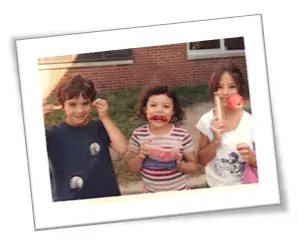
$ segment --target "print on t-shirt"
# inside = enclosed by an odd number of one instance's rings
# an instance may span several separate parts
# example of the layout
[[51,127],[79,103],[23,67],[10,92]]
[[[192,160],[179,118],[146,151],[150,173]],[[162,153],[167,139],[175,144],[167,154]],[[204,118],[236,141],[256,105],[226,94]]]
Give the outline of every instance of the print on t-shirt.
[[245,162],[241,160],[241,156],[235,151],[229,148],[228,146],[222,145],[218,152],[217,151],[217,155],[211,163],[212,167],[216,174],[220,176],[224,179],[227,179],[236,178],[240,179],[243,175],[245,164]]
[[100,147],[98,143],[95,142],[91,144],[90,147],[90,154],[94,156],[95,155],[98,153],[99,153],[100,149]]

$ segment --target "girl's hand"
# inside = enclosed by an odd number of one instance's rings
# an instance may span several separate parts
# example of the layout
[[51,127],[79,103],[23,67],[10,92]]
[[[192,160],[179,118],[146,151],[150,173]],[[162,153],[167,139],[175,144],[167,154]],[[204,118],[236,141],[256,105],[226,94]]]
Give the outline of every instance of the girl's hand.
[[186,162],[183,160],[183,156],[184,155],[180,154],[177,160],[177,170],[180,171],[182,170],[183,164]]
[[95,100],[92,104],[96,110],[98,114],[100,120],[102,120],[108,117],[109,117],[108,106],[108,102],[106,100],[98,98],[98,99]]
[[196,157],[195,152],[190,152],[192,153],[186,154],[185,154],[184,158],[182,154],[178,160],[177,158],[177,167],[176,169],[181,172],[186,173],[184,174],[194,173],[198,171],[198,167],[195,161],[196,161]]
[[249,145],[244,143],[240,143],[238,144],[237,144],[236,148],[237,150],[240,154],[243,160],[248,163],[249,163],[250,165],[253,160],[254,155]]
[[214,117],[211,122],[211,129],[214,135],[214,138],[219,141],[221,141],[222,133],[226,131],[228,127],[228,123],[227,121],[223,121],[219,120],[218,116],[214,116]]
[[139,156],[144,159],[149,153],[148,147],[147,144],[149,143],[144,143],[140,145]]

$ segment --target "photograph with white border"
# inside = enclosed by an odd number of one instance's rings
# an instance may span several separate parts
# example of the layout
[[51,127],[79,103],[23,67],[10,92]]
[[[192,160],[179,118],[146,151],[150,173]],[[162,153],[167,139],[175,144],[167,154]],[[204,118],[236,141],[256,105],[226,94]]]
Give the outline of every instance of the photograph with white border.
[[[271,107],[261,15],[248,16],[181,23],[97,32],[82,34],[26,39],[17,41],[17,52],[27,151],[35,229],[37,230],[130,220],[230,209],[280,204],[279,184],[278,180]],[[92,53],[104,51],[126,50],[130,48],[143,48],[155,46],[162,47],[171,44],[188,44],[194,41],[207,41],[209,40],[220,40],[219,47],[208,51],[195,50],[191,45],[186,47],[184,56],[189,60],[206,60],[219,58],[246,56],[246,67],[250,96],[250,106],[252,113],[258,170],[259,184],[248,184],[215,188],[201,188],[188,191],[177,191],[119,196],[115,197],[78,200],[63,202],[53,202],[49,172],[42,103],[42,91],[49,91],[53,79],[47,76],[41,81],[41,70],[60,70],[60,77],[65,67],[72,67],[70,61],[62,61],[58,63],[38,63],[38,59]],[[225,39],[244,36],[245,46],[245,51],[227,51],[225,44]],[[111,61],[80,62],[77,68],[88,67],[97,67],[103,65],[111,65]],[[118,65],[129,65],[134,64],[134,60],[128,57]]]

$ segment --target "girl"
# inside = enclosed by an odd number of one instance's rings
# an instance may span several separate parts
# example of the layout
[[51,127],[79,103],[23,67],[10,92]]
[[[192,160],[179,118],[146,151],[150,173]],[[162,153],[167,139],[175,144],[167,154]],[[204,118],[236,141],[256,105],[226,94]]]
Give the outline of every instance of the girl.
[[243,76],[240,70],[234,64],[229,63],[220,67],[212,76],[209,87],[212,99],[214,99],[215,95],[219,96],[223,119],[219,119],[219,115],[214,108],[201,117],[196,126],[200,132],[198,151],[198,162],[202,165],[206,166],[206,179],[209,187],[243,184],[243,174],[246,163],[256,167],[256,159],[254,151],[254,142],[252,130],[252,116],[242,108],[234,110],[230,109],[228,103],[229,96],[233,94],[238,94],[244,97],[244,90],[245,84]]
[[142,126],[134,130],[130,140],[128,159],[128,170],[132,172],[141,172],[143,179],[145,193],[152,192],[188,189],[187,182],[187,177],[186,173],[196,172],[197,169],[195,153],[191,137],[186,130],[174,124],[179,121],[183,121],[184,113],[181,107],[177,94],[166,86],[158,86],[150,89],[141,95],[139,102],[139,111],[138,116],[148,121],[148,124]]

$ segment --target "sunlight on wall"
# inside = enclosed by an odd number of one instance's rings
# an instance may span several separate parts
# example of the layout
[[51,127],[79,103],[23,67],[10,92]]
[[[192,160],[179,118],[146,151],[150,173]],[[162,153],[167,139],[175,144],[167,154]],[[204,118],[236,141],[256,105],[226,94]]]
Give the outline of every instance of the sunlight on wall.
[[58,83],[59,81],[65,73],[66,73],[67,69],[60,69],[58,70],[40,70],[39,73],[39,79],[40,87],[42,95],[43,100],[47,98]]

